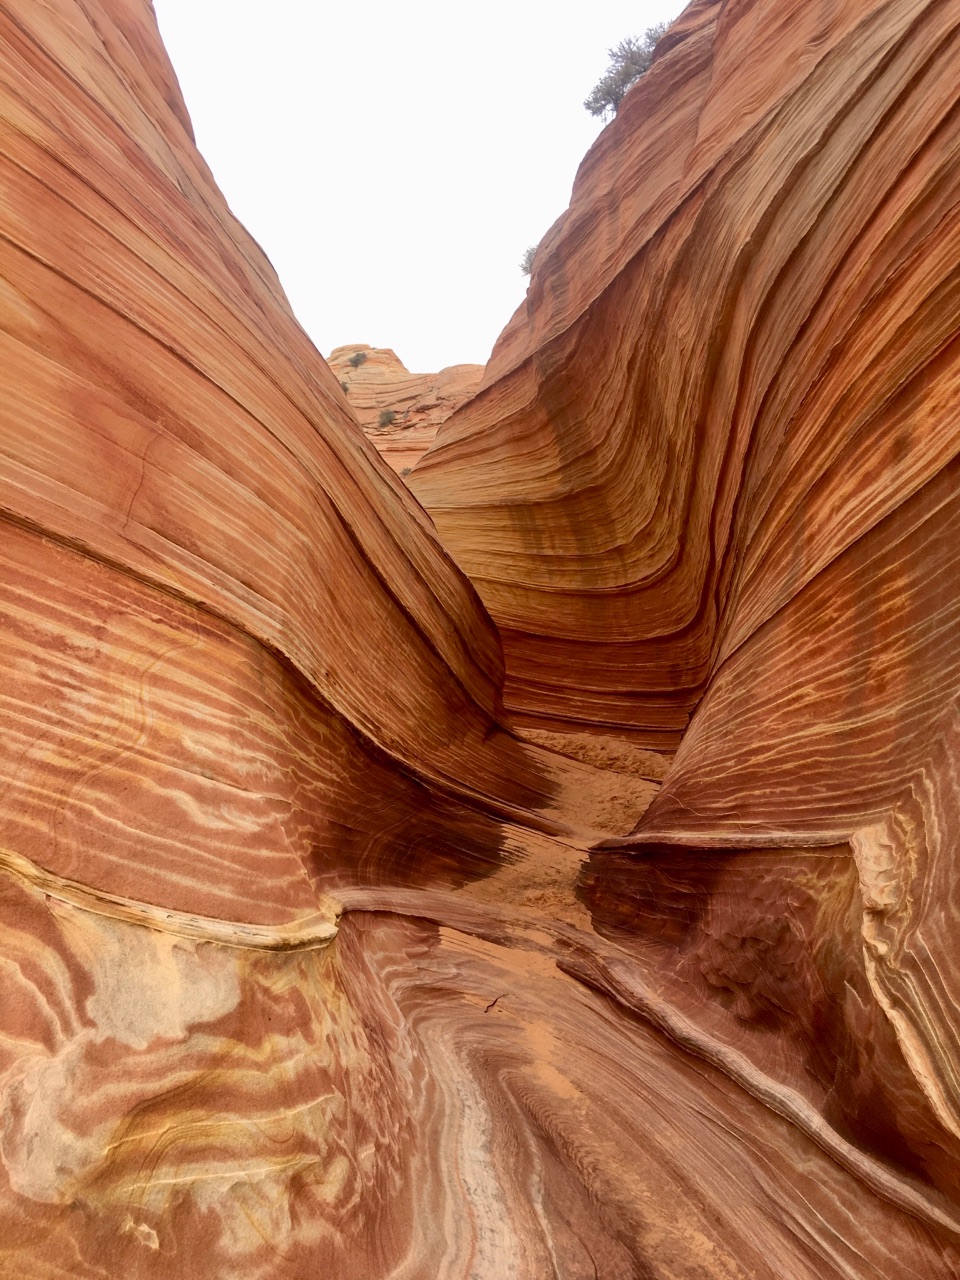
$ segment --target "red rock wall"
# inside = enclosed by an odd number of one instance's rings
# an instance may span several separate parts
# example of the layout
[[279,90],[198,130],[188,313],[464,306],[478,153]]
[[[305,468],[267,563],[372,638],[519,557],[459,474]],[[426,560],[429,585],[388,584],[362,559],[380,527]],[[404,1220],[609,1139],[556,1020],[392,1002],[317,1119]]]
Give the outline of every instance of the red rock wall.
[[499,624],[507,652],[507,706],[543,728],[585,726],[630,734],[650,746],[675,747],[712,674],[735,647],[946,463],[956,438],[948,403],[958,311],[947,280],[956,260],[957,131],[952,6],[849,3],[828,6],[695,5],[666,39],[664,50],[582,164],[569,209],[542,243],[528,296],[496,346],[480,395],[450,419],[410,482]]
[[[65,814],[54,848],[25,812],[44,795],[33,775],[61,772],[52,793],[76,797],[114,783],[113,762],[125,762],[120,811],[133,815],[158,875],[165,860],[158,845],[176,816],[178,857],[221,842],[235,828],[252,847],[295,852],[330,839],[294,819],[296,789],[314,782],[283,767],[264,734],[322,735],[351,731],[334,756],[353,775],[367,773],[375,756],[453,791],[544,804],[549,789],[514,748],[494,742],[502,662],[498,637],[470,588],[439,546],[429,523],[357,431],[333,378],[294,322],[268,263],[227,211],[169,98],[174,80],[161,56],[152,17],[138,6],[49,9],[24,3],[4,9],[4,91],[13,118],[5,125],[0,267],[4,284],[1,501],[6,518],[4,592],[17,627],[5,675],[20,707],[44,707],[45,732],[6,740],[20,803],[10,806],[29,851],[70,870],[75,813]],[[112,800],[89,798],[83,856],[131,838],[112,814]],[[201,809],[223,805],[236,819],[205,830]],[[241,767],[227,744],[239,735],[249,742],[251,764]],[[296,681],[306,686],[313,725],[305,728]],[[42,655],[51,645],[59,656],[54,669]]]
[[[478,399],[452,419],[413,476],[445,540],[364,437],[328,368],[298,328],[268,262],[232,218],[203,163],[144,0],[0,1],[0,959],[0,1276],[202,1280],[296,1276],[708,1280],[949,1279],[960,1273],[955,1111],[953,653],[951,363],[957,7],[930,3],[694,5],[584,165],[571,210],[539,254],[527,310],[507,328]],[[650,747],[680,748],[652,805],[664,762]],[[469,569],[501,632],[447,548]]]
[[[330,946],[342,906],[330,892],[424,884],[461,889],[505,870],[520,897],[541,892],[523,868],[540,846],[556,851],[571,903],[579,849],[602,832],[629,831],[652,789],[515,740],[498,724],[503,660],[495,628],[423,513],[360,432],[331,373],[296,325],[269,264],[229,212],[199,156],[148,5],[0,3],[0,591],[3,597],[0,676],[0,929],[6,977],[0,1008],[0,1271],[12,1276],[271,1275],[330,1266],[386,1275],[409,1254],[416,1268],[467,1267],[475,1228],[449,1243],[426,1236],[413,1210],[428,1158],[403,1154],[416,1127],[460,1124],[453,1098],[423,1084],[431,1069],[383,1059],[398,1014],[363,957],[348,980]],[[462,1209],[441,1165],[431,1174],[452,1215]]]
[[[499,341],[477,399],[451,418],[410,481],[501,627],[507,663],[506,703],[521,723],[626,735],[643,744],[680,748],[635,836],[595,851],[580,889],[598,930],[632,954],[657,992],[711,1036],[745,1086],[755,1069],[784,1106],[810,1106],[809,1118],[953,1201],[960,1190],[960,1129],[955,836],[960,573],[957,551],[960,349],[960,11],[955,5],[850,3],[832,6],[694,5],[666,39],[656,63],[583,163],[570,208],[541,247],[527,300]],[[600,968],[592,974],[609,994],[629,994]]]

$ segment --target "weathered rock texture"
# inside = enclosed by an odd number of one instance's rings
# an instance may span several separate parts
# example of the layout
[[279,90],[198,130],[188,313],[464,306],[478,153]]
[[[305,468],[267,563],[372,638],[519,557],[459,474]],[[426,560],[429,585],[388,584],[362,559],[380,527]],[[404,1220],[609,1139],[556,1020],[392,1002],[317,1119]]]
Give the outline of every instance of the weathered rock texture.
[[528,295],[492,354],[481,394],[452,418],[410,482],[501,628],[507,659],[507,704],[537,721],[605,726],[674,748],[714,673],[822,572],[942,469],[954,451],[955,423],[948,409],[958,308],[950,286],[956,260],[957,129],[953,37],[955,5],[847,3],[818,6],[696,3],[666,37],[662,54],[582,164],[569,209],[540,246]]
[[960,329],[960,7],[926,0],[694,4],[585,162],[572,207],[539,251],[527,306],[504,333],[479,396],[451,418],[411,478],[443,536],[365,438],[332,372],[298,329],[268,262],[233,219],[199,157],[147,0],[0,1],[0,785],[0,1275],[28,1279],[349,1277],[353,1279],[949,1280],[960,1273],[957,834],[957,336]]
[[393,470],[404,474],[415,465],[434,441],[440,425],[457,408],[474,394],[481,382],[485,366],[468,364],[450,366],[435,374],[411,374],[392,350],[372,347],[366,344],[352,344],[335,348],[328,358],[329,367],[339,379],[358,423]]

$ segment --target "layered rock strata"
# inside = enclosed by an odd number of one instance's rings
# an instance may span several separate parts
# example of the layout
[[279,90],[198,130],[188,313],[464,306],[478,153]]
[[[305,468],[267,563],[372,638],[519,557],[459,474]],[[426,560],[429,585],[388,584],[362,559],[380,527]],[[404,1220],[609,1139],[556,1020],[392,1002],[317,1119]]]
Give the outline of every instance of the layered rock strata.
[[480,393],[449,420],[410,483],[498,623],[507,655],[507,705],[543,728],[605,727],[653,746],[675,748],[714,671],[810,582],[940,471],[952,455],[955,432],[948,404],[958,312],[949,281],[956,264],[957,137],[953,8],[911,3],[753,6],[704,2],[693,5],[662,41],[660,54],[582,164],[569,208],[540,245],[528,295],[494,349]]
[[476,392],[483,375],[484,365],[463,364],[448,367],[435,374],[411,374],[392,350],[372,347],[366,344],[351,344],[335,348],[328,358],[329,367],[340,380],[342,389],[359,424],[380,454],[396,473],[407,474],[433,443],[441,423]]
[[507,662],[506,702],[520,720],[555,730],[619,731],[645,746],[680,746],[661,790],[631,838],[595,852],[580,890],[599,930],[640,959],[659,992],[753,1070],[892,1167],[954,1200],[960,1190],[955,832],[960,564],[956,561],[960,374],[960,13],[954,5],[851,3],[816,11],[807,6],[694,5],[668,35],[653,66],[583,164],[571,206],[539,250],[529,297],[498,343],[478,397],[450,420],[410,481],[500,626]]
[[340,385],[297,326],[268,262],[230,214],[200,157],[147,0],[0,1],[0,784],[0,1275],[29,1279],[335,1277],[658,1280],[948,1280],[960,1273],[956,1098],[955,719],[953,375],[958,47],[955,5],[845,0],[827,9],[768,3],[694,4],[585,163],[572,205],[539,254],[526,310],[508,326],[478,396],[450,419],[411,478],[436,526],[366,438]]

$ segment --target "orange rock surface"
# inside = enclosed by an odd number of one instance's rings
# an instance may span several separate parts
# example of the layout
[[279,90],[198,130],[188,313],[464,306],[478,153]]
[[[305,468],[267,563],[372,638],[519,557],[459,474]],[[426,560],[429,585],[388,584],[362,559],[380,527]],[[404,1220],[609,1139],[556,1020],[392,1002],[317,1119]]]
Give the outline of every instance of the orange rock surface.
[[147,0],[0,0],[0,958],[0,1276],[28,1280],[303,1278],[514,1280],[953,1280],[960,1272],[960,984],[957,896],[958,415],[960,307],[960,8],[927,0],[729,0],[691,5],[583,164],[571,207],[540,247],[527,301],[499,342],[479,393],[447,421],[409,479],[420,505],[364,435],[333,372],[299,330],[268,261],[231,216],[199,154]]
[[337,377],[359,424],[378,451],[395,472],[406,474],[419,460],[434,441],[440,425],[451,413],[475,393],[483,376],[484,366],[467,364],[448,367],[435,374],[411,374],[392,350],[371,347],[366,344],[351,344],[335,348],[328,358],[328,364]]
[[448,546],[473,581],[502,632],[507,662],[506,705],[541,727],[600,727],[674,750],[714,671],[811,580],[941,469],[954,451],[954,428],[942,398],[950,395],[957,304],[943,282],[956,263],[956,95],[949,75],[954,8],[850,2],[823,9],[801,4],[696,3],[670,31],[655,62],[581,165],[570,207],[540,245],[528,295],[494,349],[480,394],[451,418],[410,481]]

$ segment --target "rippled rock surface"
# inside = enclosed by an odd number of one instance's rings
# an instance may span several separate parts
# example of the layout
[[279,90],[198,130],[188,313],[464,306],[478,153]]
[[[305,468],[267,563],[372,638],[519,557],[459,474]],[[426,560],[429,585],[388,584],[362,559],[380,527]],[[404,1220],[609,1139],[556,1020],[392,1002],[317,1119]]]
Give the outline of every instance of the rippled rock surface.
[[0,1],[0,1089],[0,1275],[14,1278],[573,1280],[949,1280],[960,1273],[957,832],[958,565],[957,401],[960,241],[960,7],[930,2],[695,3],[664,38],[656,61],[584,161],[571,206],[539,249],[527,302],[504,332],[477,397],[452,416],[409,479],[422,507],[365,438],[334,375],[299,330],[271,267],[228,210],[199,154],[147,0]]

